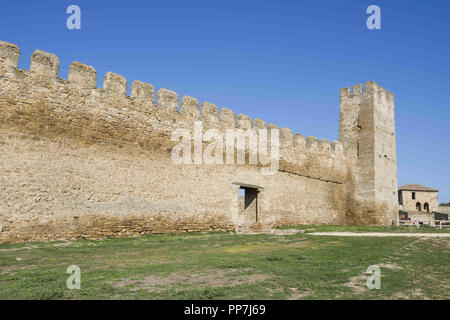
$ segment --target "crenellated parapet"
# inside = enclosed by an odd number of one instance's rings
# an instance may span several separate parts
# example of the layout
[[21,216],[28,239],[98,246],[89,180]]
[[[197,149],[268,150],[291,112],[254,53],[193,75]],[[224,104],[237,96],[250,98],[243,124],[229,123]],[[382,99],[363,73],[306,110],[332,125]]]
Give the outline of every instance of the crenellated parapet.
[[181,106],[180,113],[190,122],[198,121],[200,119],[199,108],[199,101],[195,98],[188,96],[184,96],[181,101]]
[[237,128],[245,130],[253,128],[252,127],[252,121],[250,117],[244,114],[239,114],[237,117]]
[[222,108],[219,115],[220,121],[226,128],[235,128],[236,126],[236,116],[234,112],[230,109],[226,108]]
[[104,77],[103,84],[103,88],[106,92],[126,97],[127,95],[127,81],[125,77],[111,72],[107,72]]
[[60,64],[59,59],[56,55],[42,51],[38,49],[32,54],[31,58],[30,71],[39,74],[47,76],[51,78],[57,78],[59,75],[59,68]]
[[158,90],[157,95],[157,106],[164,108],[169,111],[172,112],[178,112],[179,100],[178,94],[175,92],[171,90],[163,88],[162,88]]
[[[397,214],[397,191],[394,101],[393,94],[372,81],[340,90],[339,141],[333,142],[302,133],[207,102],[138,80],[129,81],[124,76],[111,72],[98,76],[95,67],[76,61],[69,65],[67,80],[60,77],[60,61],[56,55],[39,50],[33,52],[29,70],[19,69],[20,49],[14,44],[0,41],[0,177],[2,189],[0,196],[0,241],[17,241],[19,235],[24,240],[111,236],[118,234],[134,235],[148,233],[231,230],[239,227],[268,228],[284,225],[313,224],[391,224]],[[253,206],[246,206],[238,195],[238,188],[243,188],[257,198]]]
[[155,91],[154,87],[150,84],[138,80],[134,80],[132,84],[131,93],[130,97],[137,100],[141,101],[150,102],[153,106],[155,99]]
[[94,67],[78,62],[73,62],[69,68],[68,77],[68,81],[75,83],[81,86],[86,86],[89,88],[97,88],[97,73]]
[[7,42],[0,41],[0,68],[5,69],[13,68],[17,68],[18,66],[19,59],[20,55],[20,50],[17,45]]
[[215,105],[211,103],[207,102],[203,102],[201,105],[201,119],[207,126],[217,124],[219,123],[219,116],[218,107]]
[[[27,86],[36,90],[26,93],[21,102],[22,106],[30,106],[30,101],[46,100],[47,110],[30,111],[30,122],[35,121],[42,115],[41,122],[52,120],[51,124],[40,123],[35,125],[42,132],[43,128],[58,128],[58,133],[70,132],[98,139],[133,141],[146,148],[152,149],[152,138],[167,135],[178,126],[189,128],[196,121],[201,120],[205,129],[213,127],[223,130],[235,128],[245,130],[279,129],[281,164],[280,169],[299,174],[316,177],[325,175],[330,180],[342,182],[344,157],[344,149],[342,144],[336,141],[332,143],[325,139],[320,140],[311,136],[305,138],[301,133],[294,133],[288,128],[280,128],[274,124],[268,124],[263,120],[257,118],[252,120],[247,114],[237,114],[229,108],[220,108],[209,102],[200,103],[198,99],[188,96],[179,97],[177,93],[169,89],[161,88],[156,91],[153,85],[138,80],[132,81],[130,96],[127,92],[127,79],[123,76],[109,71],[103,76],[103,88],[97,88],[97,73],[95,67],[76,61],[70,65],[67,80],[59,78],[60,61],[56,55],[38,49],[31,55],[30,71],[17,69],[21,50],[14,44],[0,41],[0,71],[4,73],[20,75],[21,80],[2,90],[21,90],[19,86]],[[347,88],[341,90],[341,99],[354,99],[350,96],[363,94],[362,84],[351,89]],[[39,90],[40,85],[53,94],[45,96],[40,95]],[[167,144],[159,140],[156,144],[170,150],[169,138]],[[11,99],[15,99],[13,92],[2,91]],[[64,101],[65,97],[69,97],[70,102]],[[56,96],[61,92],[61,100]],[[73,120],[68,120],[72,114]],[[64,111],[57,108],[66,108]],[[63,117],[64,112],[69,113]]]

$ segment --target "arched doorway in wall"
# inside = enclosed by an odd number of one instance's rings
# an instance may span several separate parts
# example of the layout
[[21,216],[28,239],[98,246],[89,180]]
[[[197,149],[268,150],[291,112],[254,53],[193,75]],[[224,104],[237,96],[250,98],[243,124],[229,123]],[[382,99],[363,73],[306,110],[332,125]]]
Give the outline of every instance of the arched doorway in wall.
[[424,211],[429,212],[429,205],[430,204],[426,203],[424,205]]
[[421,211],[421,206],[420,202],[417,202],[416,205],[416,209],[417,211]]

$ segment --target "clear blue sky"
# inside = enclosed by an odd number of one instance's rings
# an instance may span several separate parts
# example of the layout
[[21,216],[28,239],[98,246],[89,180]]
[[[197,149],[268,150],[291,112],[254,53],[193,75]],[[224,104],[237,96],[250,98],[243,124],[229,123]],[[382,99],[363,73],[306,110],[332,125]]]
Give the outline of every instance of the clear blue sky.
[[[92,65],[97,69],[100,88],[104,73],[111,71],[124,75],[130,83],[137,79],[153,84],[156,89],[163,87],[205,101],[285,127],[301,134],[336,140],[338,133],[339,88],[374,80],[395,94],[399,184],[416,183],[440,189],[440,202],[450,201],[450,36],[450,0],[370,0],[328,0],[304,1],[300,0],[180,1],[99,1],[73,0],[41,1],[3,1],[0,5],[0,39],[18,44],[22,52],[19,67],[28,69],[31,54],[37,48],[57,54],[61,61],[60,77],[67,78],[68,65],[75,60]],[[67,30],[66,25],[66,7],[71,4],[79,5],[82,12],[82,30]],[[367,30],[366,25],[366,9],[371,3],[381,7],[381,30]]]

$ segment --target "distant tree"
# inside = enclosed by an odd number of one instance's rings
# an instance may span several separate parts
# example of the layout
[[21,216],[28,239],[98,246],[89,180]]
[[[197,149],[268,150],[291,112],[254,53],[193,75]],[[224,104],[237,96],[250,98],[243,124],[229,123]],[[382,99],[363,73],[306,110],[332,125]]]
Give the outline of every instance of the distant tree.
[[446,203],[440,203],[439,206],[450,206],[450,202]]

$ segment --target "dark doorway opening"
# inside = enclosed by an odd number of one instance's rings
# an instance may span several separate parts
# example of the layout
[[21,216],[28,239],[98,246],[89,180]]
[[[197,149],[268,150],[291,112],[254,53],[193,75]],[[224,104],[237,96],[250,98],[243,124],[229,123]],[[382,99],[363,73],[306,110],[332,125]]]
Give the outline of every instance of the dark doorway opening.
[[240,210],[244,215],[246,224],[253,224],[258,222],[258,193],[259,193],[258,189],[250,188],[241,186],[239,189],[239,202]]
[[254,185],[241,183],[237,182],[232,183],[239,186],[238,191],[239,222],[240,228],[245,229],[252,230],[256,230],[261,223],[260,205],[259,203],[262,187]]

